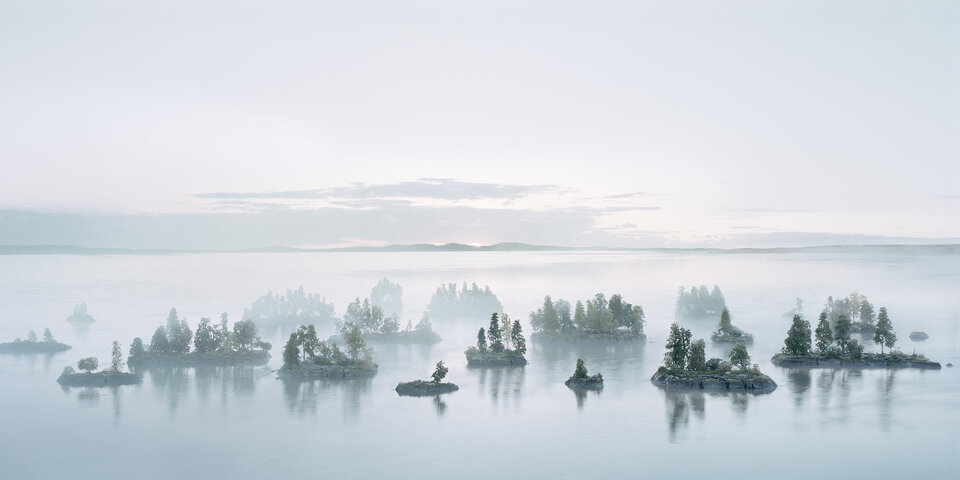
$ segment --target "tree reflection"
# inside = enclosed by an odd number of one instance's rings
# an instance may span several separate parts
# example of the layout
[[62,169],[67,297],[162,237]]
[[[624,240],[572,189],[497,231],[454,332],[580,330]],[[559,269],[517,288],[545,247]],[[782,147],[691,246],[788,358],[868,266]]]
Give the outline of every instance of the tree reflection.
[[311,416],[317,414],[319,401],[322,397],[328,399],[337,393],[341,394],[344,418],[353,421],[358,418],[365,399],[370,393],[373,379],[367,378],[352,378],[350,379],[321,379],[313,380],[291,379],[282,379],[285,403],[291,414],[298,416]]
[[492,406],[496,408],[510,404],[515,408],[519,408],[525,375],[525,367],[504,367],[500,368],[476,368],[467,370],[475,373],[478,377],[479,395],[490,395]]

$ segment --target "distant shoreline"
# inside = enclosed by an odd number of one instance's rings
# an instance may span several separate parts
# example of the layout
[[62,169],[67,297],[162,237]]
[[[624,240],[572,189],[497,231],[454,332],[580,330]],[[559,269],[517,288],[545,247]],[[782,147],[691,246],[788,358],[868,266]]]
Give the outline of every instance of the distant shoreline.
[[831,245],[796,247],[747,248],[675,248],[579,247],[536,245],[521,243],[501,243],[483,246],[451,243],[442,245],[418,244],[324,248],[302,248],[277,246],[229,250],[203,249],[150,249],[85,247],[69,245],[0,245],[0,255],[171,255],[194,254],[277,253],[365,253],[388,252],[441,253],[450,252],[634,252],[692,254],[790,254],[795,253],[854,254],[858,253],[887,254],[960,254],[960,244],[887,244],[865,245]]

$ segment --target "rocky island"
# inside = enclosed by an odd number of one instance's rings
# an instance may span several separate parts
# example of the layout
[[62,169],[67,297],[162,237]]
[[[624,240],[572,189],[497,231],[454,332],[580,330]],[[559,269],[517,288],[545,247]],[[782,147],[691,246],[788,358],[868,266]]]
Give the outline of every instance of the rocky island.
[[840,316],[834,328],[830,326],[828,313],[821,313],[819,322],[815,332],[816,350],[813,349],[811,325],[797,314],[794,318],[781,352],[771,358],[772,364],[783,367],[804,368],[903,368],[940,369],[941,365],[917,354],[908,355],[895,349],[885,354],[883,348],[893,348],[897,340],[886,308],[881,306],[874,328],[873,341],[881,347],[881,353],[864,353],[864,346],[850,337],[851,323],[845,315]]
[[365,298],[362,304],[358,298],[348,306],[342,322],[338,322],[338,328],[339,334],[328,338],[327,343],[344,342],[344,332],[353,326],[357,326],[366,341],[378,343],[403,344],[432,344],[441,342],[441,337],[433,330],[428,314],[424,313],[422,317],[415,327],[410,320],[404,330],[399,330],[399,321],[397,316],[385,316],[382,310]]
[[721,313],[718,329],[711,336],[711,341],[719,343],[731,343],[736,344],[740,343],[747,344],[752,344],[754,338],[751,334],[743,332],[740,328],[732,325],[730,313],[726,307],[723,307]]
[[[692,343],[690,330],[680,327],[674,322],[666,344],[667,352],[664,363],[651,378],[651,382],[658,387],[700,390],[727,391],[733,390],[757,393],[769,393],[777,388],[777,384],[768,376],[760,372],[757,364],[750,366],[750,358],[745,345],[741,343],[734,346],[730,354],[729,362],[716,358],[706,360],[705,351],[705,343],[702,339]],[[733,370],[734,365],[738,370]]]
[[582,359],[578,359],[576,365],[574,374],[566,380],[565,385],[570,388],[576,390],[599,390],[603,389],[603,376],[599,373],[590,377]]
[[542,307],[529,315],[534,332],[531,336],[531,340],[541,343],[563,343],[585,341],[635,341],[645,339],[644,331],[645,319],[643,307],[625,302],[620,294],[614,294],[608,301],[603,293],[597,293],[594,297],[583,302],[577,301],[572,313],[570,302],[559,298],[555,303],[549,295],[545,297]]
[[111,369],[98,372],[94,372],[98,367],[98,360],[94,357],[80,359],[77,363],[77,368],[83,372],[78,373],[73,367],[66,366],[56,382],[65,387],[98,387],[127,385],[141,383],[142,375],[121,371],[122,363],[122,355],[119,342],[113,341]]
[[0,343],[0,353],[21,354],[55,353],[70,350],[72,346],[56,342],[49,329],[45,329],[43,336],[43,341],[38,341],[37,336],[33,330],[29,332],[26,341],[18,338],[12,342]]
[[201,318],[195,333],[191,331],[190,327],[186,320],[178,316],[176,309],[171,309],[165,326],[158,327],[153,335],[149,347],[145,347],[143,341],[138,336],[131,344],[127,363],[132,368],[254,365],[265,365],[272,356],[268,353],[272,346],[260,338],[255,323],[250,320],[234,322],[232,330],[228,326],[227,313],[221,314],[219,325],[213,325],[210,318]]
[[447,382],[441,382],[448,372],[448,368],[440,360],[437,364],[431,381],[417,380],[410,382],[400,382],[394,390],[401,396],[434,396],[445,393],[456,391],[460,388],[455,384]]
[[301,325],[290,337],[283,350],[283,365],[277,372],[280,379],[307,380],[329,378],[358,378],[375,376],[378,371],[378,365],[372,361],[372,348],[367,346],[357,326],[353,324],[344,335],[347,351],[343,352],[336,343],[331,345],[319,340],[314,325],[305,326]]
[[[510,327],[508,335],[504,335],[504,331],[501,327],[501,322],[497,313],[492,313],[489,329],[485,332],[483,328],[479,329],[477,336],[477,344],[468,348],[464,353],[469,367],[499,367],[522,366],[526,365],[527,361],[524,355],[526,351],[526,345],[519,321],[514,321]],[[506,319],[505,324],[509,324],[509,317],[505,314]]]

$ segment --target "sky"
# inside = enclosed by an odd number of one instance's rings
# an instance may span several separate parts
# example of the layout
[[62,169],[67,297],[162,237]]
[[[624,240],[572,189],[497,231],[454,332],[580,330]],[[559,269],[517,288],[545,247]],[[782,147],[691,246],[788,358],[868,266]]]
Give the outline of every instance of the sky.
[[689,247],[794,246],[843,243],[939,243],[960,241],[960,166],[960,3],[948,1],[699,2],[435,1],[24,1],[0,0],[0,245],[65,244],[98,247],[159,248],[245,248],[271,245],[332,246],[427,242],[493,243],[507,241],[576,246]]

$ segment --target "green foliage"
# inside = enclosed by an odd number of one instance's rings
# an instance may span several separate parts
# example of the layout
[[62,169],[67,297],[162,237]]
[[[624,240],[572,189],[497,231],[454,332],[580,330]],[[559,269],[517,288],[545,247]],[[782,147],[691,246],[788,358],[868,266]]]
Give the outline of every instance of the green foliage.
[[449,369],[444,365],[443,361],[439,361],[436,365],[436,369],[431,376],[434,383],[440,383],[447,374]]
[[705,284],[698,287],[690,287],[689,293],[683,286],[679,287],[678,292],[676,306],[676,313],[683,315],[694,315],[698,316],[711,315],[718,313],[725,307],[725,299],[718,286],[714,286],[709,293]]
[[888,315],[886,307],[880,307],[873,341],[881,346],[881,353],[883,353],[883,347],[885,346],[892,349],[896,342],[897,338],[896,334],[892,331],[892,323]]
[[495,353],[502,353],[505,349],[502,332],[500,328],[497,313],[493,313],[491,317],[490,324],[487,332],[487,336],[490,346],[490,350]]
[[848,355],[849,353],[850,357],[856,360],[862,359],[864,349],[862,344],[855,339],[850,339],[847,345]]
[[203,353],[212,352],[218,350],[220,346],[217,333],[215,328],[211,326],[211,318],[201,318],[200,322],[197,327],[194,338],[194,349],[196,352]]
[[823,311],[820,315],[818,324],[815,333],[816,344],[818,351],[822,354],[826,353],[834,340],[832,330],[828,321],[828,314]]
[[361,332],[358,326],[352,324],[343,335],[347,350],[347,354],[350,360],[357,362],[368,363],[372,361],[372,348],[366,345]]
[[271,329],[282,328],[295,329],[302,324],[329,324],[334,319],[334,305],[325,301],[327,300],[318,294],[306,293],[301,285],[297,290],[287,290],[285,295],[269,293],[255,300],[249,308],[245,309],[242,318],[252,320],[262,329]]
[[788,336],[785,340],[785,345],[784,352],[796,355],[807,355],[810,351],[812,342],[811,337],[811,327],[810,323],[806,321],[799,315],[794,315],[792,324],[788,332]]
[[283,368],[290,368],[298,366],[301,364],[300,353],[300,338],[297,332],[291,333],[288,341],[285,345],[283,351]]
[[552,334],[572,335],[578,333],[594,333],[615,334],[623,330],[635,333],[642,333],[646,321],[642,307],[624,302],[621,295],[615,294],[608,301],[601,292],[585,303],[577,301],[572,320],[569,313],[569,302],[561,299],[554,303],[549,296],[545,297],[543,306],[536,311],[530,313],[530,320],[534,331]]
[[750,365],[750,358],[746,347],[742,342],[733,347],[730,354],[730,363],[737,366],[742,371],[747,370]]
[[257,328],[256,324],[251,320],[244,320],[233,323],[233,337],[236,350],[245,351],[251,350],[258,341],[259,340]]
[[477,347],[478,351],[482,352],[486,352],[488,350],[487,345],[485,330],[481,327],[478,331],[477,338]]
[[135,358],[140,356],[145,353],[144,343],[140,337],[137,337],[133,339],[130,347],[128,356],[131,358]]
[[79,360],[77,364],[78,369],[85,372],[90,373],[98,368],[98,362],[97,358],[93,357],[88,357]]
[[873,324],[875,320],[875,314],[873,305],[865,298],[861,301],[860,314],[860,321],[869,324]]
[[690,330],[681,327],[676,323],[671,324],[670,333],[666,342],[665,364],[669,370],[684,370],[686,365],[686,360],[689,353],[692,334]]
[[838,318],[834,330],[834,339],[840,348],[841,353],[846,353],[850,342],[851,322],[850,318],[846,314],[841,314]]
[[120,372],[122,365],[123,360],[121,346],[119,342],[115,340],[112,344],[111,365],[111,371],[116,372]]
[[574,379],[581,380],[585,380],[590,377],[588,377],[588,372],[582,359],[578,358],[573,376]]
[[522,355],[526,353],[526,348],[525,339],[522,333],[522,328],[520,323],[518,320],[513,322],[510,336],[514,350]]
[[719,329],[720,331],[725,332],[730,330],[732,326],[731,318],[729,310],[725,307],[723,307],[720,318]]
[[169,343],[165,327],[161,325],[155,331],[152,337],[150,347],[150,351],[154,353],[169,353]]
[[705,370],[710,371],[715,371],[719,370],[721,363],[724,363],[722,359],[718,358],[712,358],[705,363]]
[[585,331],[587,328],[587,319],[584,305],[581,301],[577,301],[575,308],[574,319],[573,321],[576,328],[581,331]]
[[429,304],[428,309],[432,317],[443,319],[466,318],[487,312],[503,313],[503,306],[487,285],[482,289],[474,282],[469,289],[464,281],[459,293],[455,284],[441,285],[433,295]]
[[44,342],[46,342],[50,343],[55,342],[55,340],[52,334],[49,329],[50,328],[45,328],[43,334]]
[[706,369],[705,342],[703,339],[699,339],[691,345],[688,361],[687,369],[693,371],[702,371]]
[[372,305],[380,309],[388,317],[399,315],[403,309],[403,289],[399,284],[395,283],[384,277],[373,287],[370,293],[370,298]]
[[302,325],[298,327],[297,331],[295,332],[297,343],[302,353],[301,361],[306,362],[307,358],[313,359],[317,354],[320,343],[314,324],[307,326]]

